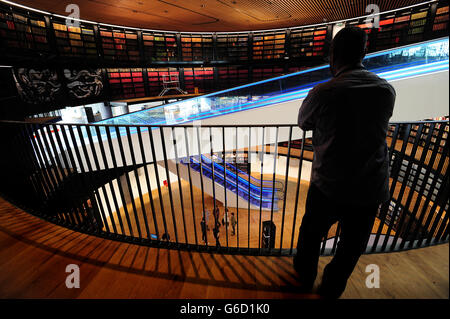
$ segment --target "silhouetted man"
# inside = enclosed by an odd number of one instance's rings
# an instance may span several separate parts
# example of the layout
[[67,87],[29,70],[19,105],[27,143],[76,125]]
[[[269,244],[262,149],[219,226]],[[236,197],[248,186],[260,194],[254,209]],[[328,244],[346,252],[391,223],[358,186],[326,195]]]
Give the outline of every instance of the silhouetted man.
[[395,99],[395,89],[383,79],[365,69],[362,63],[365,52],[367,37],[363,30],[350,26],[338,32],[332,42],[330,52],[330,67],[333,78],[314,87],[303,102],[298,115],[298,125],[304,130],[313,130],[313,141],[314,155],[310,185],[306,202],[306,209],[300,229],[297,246],[297,254],[294,258],[294,266],[305,288],[311,289],[317,274],[317,268],[321,241],[327,234],[330,227],[338,220],[341,225],[340,239],[334,258],[325,268],[319,292],[323,297],[338,298],[345,289],[347,281],[366,246],[379,205],[389,199],[388,151],[386,141],[389,120],[392,115]]

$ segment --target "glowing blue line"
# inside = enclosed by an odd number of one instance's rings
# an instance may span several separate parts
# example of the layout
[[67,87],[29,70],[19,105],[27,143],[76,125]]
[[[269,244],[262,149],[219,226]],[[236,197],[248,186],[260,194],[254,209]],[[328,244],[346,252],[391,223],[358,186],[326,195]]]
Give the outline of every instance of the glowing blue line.
[[[237,176],[237,178],[240,182],[242,180],[246,187],[247,186],[249,185],[248,180],[243,179],[242,177],[238,176],[234,173],[228,169],[225,169],[230,172],[226,174],[228,175],[226,176],[231,175],[235,180]],[[220,165],[216,163],[214,163],[214,166],[218,168],[220,171],[224,171],[224,168]],[[266,193],[270,191],[271,194],[272,192],[272,187],[262,187],[263,190],[266,190]],[[250,183],[250,187],[255,188],[258,190],[258,194],[259,193],[260,187],[258,187]],[[211,160],[206,157],[202,155],[202,159],[207,159],[205,160],[209,163],[213,162]],[[235,181],[236,180],[232,181],[235,182]]]
[[[272,202],[272,200],[270,199],[264,199],[264,193],[259,195],[251,192],[249,193],[247,189],[244,186],[240,185],[240,189],[244,191],[255,200],[261,200],[264,202]],[[224,179],[224,175],[217,173],[213,174],[211,169],[209,169],[206,165],[201,163],[196,159],[192,157],[192,159],[196,161],[198,164],[203,166],[203,170],[205,170],[209,172],[214,175],[216,175],[220,178]],[[231,182],[228,182],[230,186],[234,186],[235,182],[235,181]],[[264,192],[266,193],[266,197],[268,196],[272,197],[272,193],[268,194],[267,193],[269,192]],[[257,187],[251,184],[249,185],[254,187],[252,188],[257,188]],[[248,180],[247,183],[248,185]],[[239,189],[239,184],[238,187]]]
[[[166,119],[150,123],[144,120],[147,125],[158,125],[166,123],[179,124],[189,121],[198,120],[214,116],[224,115],[230,113],[231,111],[235,112],[249,109],[249,105],[255,108],[267,105],[267,103],[261,103],[270,101],[277,102],[286,101],[286,97],[291,96],[293,100],[301,98],[316,84],[327,80],[319,81],[299,86],[302,90],[298,90],[294,88],[289,89],[281,94],[271,93],[275,95],[258,100],[247,102],[243,104],[237,104],[229,106],[216,110],[211,110],[190,115],[185,118],[180,118],[170,121]],[[150,110],[142,110],[131,115],[126,114],[107,120],[96,122],[99,124],[104,124],[113,123],[119,126],[118,122],[123,118],[129,117],[141,112],[151,120],[153,111],[161,109],[165,111],[167,107],[175,106],[182,110],[184,103],[191,103],[199,105],[202,98],[208,99],[214,97],[221,98],[217,95],[228,92],[232,92],[239,96],[239,90],[244,88],[257,86],[257,85],[276,81],[327,68],[329,65],[324,65],[305,70],[240,86],[208,94],[201,97],[186,100],[182,102],[175,102],[171,104],[155,107]],[[400,78],[409,74],[415,74],[412,72],[407,73],[407,71],[417,70],[417,75],[422,74],[427,71],[439,70],[429,67],[433,65],[448,64],[448,60],[429,63],[423,61],[411,62],[379,68],[374,68],[373,71],[379,75],[387,77],[391,80]],[[419,44],[415,44],[391,50],[387,50],[367,55],[365,60],[384,55],[389,55],[416,48],[418,49],[422,48],[426,49],[433,44],[443,44],[448,43],[448,39],[441,39]],[[405,70],[404,67],[413,64],[417,64],[409,67]],[[391,68],[395,70],[386,71]],[[128,120],[126,123],[132,124]]]

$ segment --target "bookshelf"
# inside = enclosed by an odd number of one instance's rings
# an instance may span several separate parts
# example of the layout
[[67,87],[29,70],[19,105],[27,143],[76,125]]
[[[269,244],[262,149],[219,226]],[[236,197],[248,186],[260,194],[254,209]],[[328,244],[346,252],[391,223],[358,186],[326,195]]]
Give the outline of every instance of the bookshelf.
[[108,76],[110,89],[112,97],[117,98],[128,98],[143,97],[145,96],[145,92],[143,76],[143,70],[140,68],[111,68],[107,70]]
[[285,54],[285,39],[286,35],[285,30],[281,32],[275,32],[255,33],[253,36],[253,60],[279,59],[283,58]]
[[181,37],[182,61],[209,61],[213,60],[213,39],[212,35],[208,34],[197,34],[199,35],[191,34],[182,34]]
[[81,25],[78,27],[66,26],[65,24],[58,22],[52,22],[58,53],[63,56],[96,58],[98,55],[93,27],[88,25]]
[[47,26],[43,18],[10,12],[7,10],[0,9],[0,36],[4,42],[4,46],[16,50],[22,50],[22,49],[38,51],[50,51],[50,48],[47,37]]
[[218,85],[218,89],[225,89],[241,85],[246,84],[250,82],[249,73],[249,68],[244,66],[229,66],[225,67],[218,67],[217,70]]
[[224,61],[247,61],[249,54],[249,43],[248,45],[249,39],[248,34],[218,34],[217,37],[217,59]]
[[125,61],[139,61],[139,49],[138,45],[137,32],[135,31],[116,30],[102,27],[100,30],[100,37],[103,50],[104,57],[106,60]]
[[148,79],[148,84],[149,92],[150,96],[158,96],[161,92],[163,89],[163,76],[166,75],[178,75],[179,77],[179,72],[177,68],[148,68],[147,70],[146,68]]
[[432,31],[437,34],[448,35],[449,13],[449,5],[441,4],[437,8],[435,17],[433,23]]
[[211,92],[214,88],[214,67],[199,67],[197,68],[183,68],[184,80],[184,90],[191,94],[195,93],[195,88],[198,88],[198,92],[201,93]]
[[297,58],[312,57],[323,56],[326,54],[324,49],[325,45],[325,41],[327,34],[327,27],[314,27],[310,28],[297,30],[292,30],[290,38],[290,57]]
[[143,36],[144,57],[146,61],[163,61],[168,62],[177,60],[178,56],[177,51],[177,47],[176,34],[166,33],[159,33],[143,32]]
[[263,67],[254,67],[252,73],[253,78],[253,82],[254,82],[274,77],[283,75],[285,73],[283,67],[279,66],[265,66]]

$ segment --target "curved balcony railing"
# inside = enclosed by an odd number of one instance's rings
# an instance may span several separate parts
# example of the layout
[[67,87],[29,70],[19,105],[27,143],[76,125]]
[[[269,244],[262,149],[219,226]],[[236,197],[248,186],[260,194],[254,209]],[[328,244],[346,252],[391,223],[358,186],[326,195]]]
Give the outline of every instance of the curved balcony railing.
[[[0,179],[0,191],[5,198],[28,212],[46,220],[77,231],[115,240],[176,249],[205,250],[225,253],[290,255],[295,253],[295,244],[304,210],[308,186],[310,162],[306,159],[302,141],[311,137],[310,132],[304,132],[294,125],[252,126],[208,126],[198,127],[186,124],[177,126],[48,124],[2,121],[0,125],[0,136],[2,148]],[[397,251],[449,242],[449,177],[448,120],[404,123],[392,123],[387,138],[390,161],[390,201],[380,207],[365,253]],[[191,163],[181,164],[181,159],[201,155],[211,158],[216,154],[246,154],[232,158],[246,158],[254,177],[267,182],[272,190],[272,203],[276,202],[278,209],[263,207],[262,201],[253,203],[229,196],[222,186],[194,170]],[[332,226],[322,242],[321,253],[326,256],[335,253],[340,232],[340,224]],[[214,238],[212,230],[216,218],[212,212],[219,206],[221,222],[225,209],[237,220],[234,235],[232,223],[224,223],[219,229],[219,239]],[[283,181],[283,198],[277,198],[275,181]],[[203,216],[209,226],[204,243],[201,224]],[[292,156],[296,144],[302,145],[299,156]],[[230,166],[238,164],[226,161]]]

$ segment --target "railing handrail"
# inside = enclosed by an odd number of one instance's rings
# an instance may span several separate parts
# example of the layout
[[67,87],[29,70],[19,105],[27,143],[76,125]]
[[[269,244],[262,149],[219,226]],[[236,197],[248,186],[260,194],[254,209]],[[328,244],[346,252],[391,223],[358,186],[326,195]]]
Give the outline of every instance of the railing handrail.
[[[233,128],[266,127],[288,127],[295,126],[299,125],[295,123],[287,124],[218,124],[203,124],[199,125],[198,123],[170,124],[159,124],[155,125],[151,124],[112,124],[90,123],[34,123],[25,121],[11,120],[0,120],[0,123],[19,124],[25,124],[41,126],[48,125],[68,126],[105,127],[128,127],[130,128],[135,127],[150,128],[148,127],[163,128],[178,128],[176,127],[183,128],[197,127],[214,128]],[[422,121],[397,121],[389,122],[389,125],[402,124],[413,124],[411,125],[426,123],[424,124],[441,123],[446,123],[450,120],[424,120]]]
[[[201,151],[199,138],[197,150],[188,148],[187,134],[175,137],[176,141],[167,143],[163,128],[184,128],[197,127],[193,124],[175,125],[157,125],[161,130],[142,134],[150,125],[62,124],[52,123],[44,124],[15,121],[0,121],[0,138],[11,132],[11,139],[6,139],[7,155],[2,160],[8,160],[9,166],[0,171],[0,176],[12,174],[21,187],[16,199],[23,204],[23,187],[30,187],[38,207],[29,211],[49,221],[90,234],[127,242],[179,249],[193,249],[250,254],[294,254],[293,240],[300,222],[300,210],[305,197],[299,197],[305,180],[302,166],[305,148],[303,142],[298,162],[289,165],[290,152],[287,152],[286,167],[279,169],[276,158],[268,165],[264,163],[264,150],[258,165],[265,174],[272,174],[272,200],[266,200],[269,196],[253,194],[250,184],[243,186],[236,179],[229,183],[224,173],[211,167],[212,183],[196,187],[196,195],[192,189],[192,179],[180,174],[177,160],[170,171],[189,183],[190,189],[185,188],[192,200],[197,197],[197,206],[192,205],[192,221],[196,224],[206,211],[212,211],[212,204],[219,200],[227,207],[226,191],[218,198],[219,191],[212,191],[223,181],[233,187],[237,203],[232,203],[228,197],[228,208],[236,213],[236,218],[250,227],[250,215],[252,220],[252,235],[248,231],[248,248],[242,244],[227,244],[227,248],[211,247],[192,240],[192,228],[181,225],[181,215],[185,221],[184,206],[174,214],[174,199],[178,192],[181,204],[183,200],[181,183],[177,191],[170,188],[168,157],[172,156],[171,160],[222,152],[219,146],[213,149],[212,137],[225,148],[227,137],[236,151],[248,142],[247,148],[290,140],[306,139],[307,134],[294,124],[285,124],[289,129],[289,136],[277,134],[275,140],[250,139],[256,130],[266,127],[280,127],[280,125],[251,125],[247,141],[237,141],[224,130],[219,135],[209,130],[211,148],[206,154]],[[377,212],[378,228],[371,231],[372,241],[366,247],[368,253],[404,250],[448,241],[448,198],[442,197],[448,178],[448,133],[449,119],[393,123],[392,137],[388,142],[390,168],[391,200]],[[265,222],[269,222],[269,211],[276,227],[281,227],[281,237],[275,236],[276,243],[266,243],[267,235],[256,228]],[[334,254],[340,227],[329,233],[322,242],[322,254]],[[94,127],[99,134],[101,126],[111,127],[125,138],[112,138],[108,128],[106,136],[93,135],[89,127]],[[275,180],[281,174],[285,183],[283,196],[275,197]],[[143,195],[151,194],[155,187],[155,179],[158,188],[160,204],[154,207],[152,194],[144,204]],[[296,191],[292,193],[295,185],[288,186],[290,165],[297,168]],[[200,159],[200,174],[196,174],[194,183],[210,177],[202,173],[210,167]],[[167,151],[185,138],[186,154],[182,148],[175,156]],[[177,239],[166,247],[160,235],[166,232]],[[163,198],[161,180],[167,180],[169,198]],[[243,205],[237,196],[241,190],[248,192],[243,198],[248,204]],[[165,174],[156,175],[161,166],[161,155],[164,159]],[[245,125],[207,125],[211,127],[250,127]],[[163,150],[158,159],[155,153],[155,145]],[[146,179],[139,178],[138,169],[144,170]],[[190,160],[183,173],[191,174]],[[162,208],[170,198],[171,210]],[[132,137],[131,126],[137,128],[137,134]],[[142,223],[143,217],[148,218],[151,226]],[[154,169],[153,178],[150,183],[149,169]],[[123,189],[128,189],[129,199],[125,199]],[[49,133],[61,126],[66,127],[53,134]],[[145,155],[152,151],[152,163]],[[98,180],[98,173],[105,174],[106,178]],[[284,226],[285,215],[292,220]],[[141,185],[146,186],[147,193],[142,192]],[[8,184],[4,184],[0,189],[3,193]],[[198,204],[200,194],[204,205]],[[164,218],[164,224],[154,215]],[[178,220],[181,234],[175,226]],[[286,236],[283,242],[283,231],[286,227]],[[4,183],[9,183],[7,178],[0,179]],[[73,168],[73,173],[69,174],[67,168]],[[128,128],[122,134],[121,126]],[[411,202],[413,193],[418,197]],[[134,173],[135,178],[130,181],[130,175]],[[88,133],[84,137],[83,126]],[[138,195],[132,184],[138,187]],[[127,161],[125,154],[132,156]],[[204,196],[209,196],[206,205]],[[41,134],[34,133],[41,128]],[[137,207],[141,199],[141,208]],[[141,152],[141,159],[136,157]],[[290,201],[286,202],[289,193]]]

